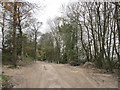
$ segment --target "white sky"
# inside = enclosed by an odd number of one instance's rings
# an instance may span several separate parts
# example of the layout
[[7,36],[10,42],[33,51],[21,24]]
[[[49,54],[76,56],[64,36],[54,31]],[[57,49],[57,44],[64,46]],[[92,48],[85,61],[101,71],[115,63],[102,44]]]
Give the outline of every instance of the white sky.
[[[43,24],[40,29],[40,32],[45,33],[48,31],[49,31],[49,27],[47,23],[47,20],[50,19],[57,17],[55,16],[60,16],[61,15],[60,10],[61,5],[66,5],[70,2],[78,1],[76,0],[19,0],[22,1],[27,1],[33,3],[35,3],[41,5],[41,2],[43,6],[45,6],[42,11],[37,11],[37,13],[35,13],[35,17],[41,22],[43,22]],[[0,42],[1,40],[1,35],[2,35],[0,31]],[[5,0],[8,1],[15,1],[13,0]],[[1,45],[1,41],[0,43]]]
[[43,22],[43,24],[40,29],[41,32],[44,33],[50,30],[49,29],[48,27],[49,27],[47,23],[47,20],[50,19],[51,19],[57,16],[61,16],[60,9],[62,4],[63,6],[63,4],[66,5],[70,2],[77,1],[75,0],[27,0],[27,1],[38,4],[39,3],[43,3],[41,4],[45,6],[43,9],[43,11],[37,11],[37,14],[36,12],[35,16],[39,21]]

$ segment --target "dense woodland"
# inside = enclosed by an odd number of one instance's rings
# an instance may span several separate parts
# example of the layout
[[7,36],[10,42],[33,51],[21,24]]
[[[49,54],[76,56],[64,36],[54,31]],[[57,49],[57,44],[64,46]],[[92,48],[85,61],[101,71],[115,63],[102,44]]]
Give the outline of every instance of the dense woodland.
[[[65,64],[67,63],[74,66],[79,65],[86,62],[93,62],[98,68],[102,68],[107,70],[108,71],[112,72],[114,68],[118,68],[120,60],[120,51],[119,53],[120,43],[120,3],[116,2],[81,2],[69,3],[68,6],[62,6],[61,11],[63,16],[59,17],[55,17],[54,19],[50,19],[48,20],[48,24],[50,28],[50,32],[48,32],[44,34],[41,33],[40,30],[42,23],[37,20],[34,16],[34,10],[41,8],[33,4],[26,2],[16,2],[14,3],[1,3],[2,12],[0,15],[0,26],[2,29],[2,59],[3,63],[8,62],[16,66],[19,61],[31,60],[36,61],[36,60],[52,62]],[[9,8],[8,10],[8,6],[12,9],[10,10]]]

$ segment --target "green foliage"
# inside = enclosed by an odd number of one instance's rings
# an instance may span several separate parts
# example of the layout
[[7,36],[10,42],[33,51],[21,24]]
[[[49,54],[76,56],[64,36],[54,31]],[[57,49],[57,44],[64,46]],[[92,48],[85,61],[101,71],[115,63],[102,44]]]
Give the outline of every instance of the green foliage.
[[60,63],[64,64],[68,63],[67,58],[67,54],[63,52],[64,53],[60,61]]
[[3,88],[7,87],[8,83],[8,82],[10,79],[11,78],[2,74],[0,76],[0,82],[2,82],[2,88]]
[[[8,30],[8,32],[6,36],[5,37],[5,44],[4,42],[5,45],[2,52],[2,59],[4,64],[12,64],[13,60],[12,62],[13,58],[12,53],[13,49],[12,51],[13,47],[12,49],[12,35],[11,31]],[[23,40],[22,38],[23,46],[23,51],[24,57],[23,55],[24,59],[24,60],[29,57],[33,58],[34,56],[33,51],[34,53],[34,41],[29,40],[28,36],[25,34],[23,34]],[[18,57],[22,57],[19,55],[21,55],[20,40],[19,34],[18,33],[16,38],[17,40],[16,44],[18,45],[16,45],[17,49],[17,59],[18,61],[22,59]]]
[[39,42],[38,48],[39,52],[39,53],[38,57],[39,55],[38,59],[40,60],[44,60],[42,61],[46,60],[52,62],[53,60],[54,48],[53,43],[53,41],[54,43],[53,38],[51,33],[45,33],[47,34],[43,34],[40,39]]
[[76,65],[74,66],[79,65],[78,58],[78,52],[77,54],[78,51],[76,45],[77,47],[77,41],[76,30],[75,29],[77,28],[73,28],[72,24],[70,23],[71,24],[66,24],[64,23],[63,25],[59,26],[59,32],[62,37],[63,43],[65,47],[64,49],[63,47],[64,51],[63,49],[64,52],[62,53],[65,53],[63,56],[62,62],[65,63],[67,62],[68,63],[72,65]]
[[10,29],[7,33],[7,35],[5,37],[4,48],[3,46],[2,53],[2,57],[3,63],[6,62],[11,62],[12,60],[12,33]]
[[2,74],[0,76],[0,81],[4,81],[2,82],[10,80],[10,78]]
[[8,63],[7,62],[9,63],[12,62],[12,53],[9,52],[9,50],[4,50],[2,53],[2,60],[3,64],[4,62]]

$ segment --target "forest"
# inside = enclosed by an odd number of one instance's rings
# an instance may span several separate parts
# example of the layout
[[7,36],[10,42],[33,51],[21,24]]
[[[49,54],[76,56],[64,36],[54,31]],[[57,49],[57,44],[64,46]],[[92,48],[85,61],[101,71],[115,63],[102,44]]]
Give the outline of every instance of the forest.
[[48,20],[48,23],[50,27],[50,32],[43,34],[39,30],[42,24],[42,22],[38,22],[37,19],[33,18],[34,9],[38,8],[40,8],[35,5],[30,3],[24,2],[16,2],[16,4],[8,3],[3,3],[3,5],[1,5],[2,9],[2,13],[0,14],[1,20],[0,25],[1,23],[2,33],[2,57],[3,63],[7,61],[8,62],[12,64],[17,65],[17,61],[22,60],[22,61],[27,59],[28,58],[34,60],[39,60],[60,63],[68,63],[72,65],[79,65],[87,61],[92,62],[94,62],[98,68],[103,68],[112,71],[113,68],[116,68],[116,64],[118,64],[118,61],[120,57],[119,49],[120,41],[120,4],[117,2],[103,2],[105,3],[99,2],[82,2],[84,3],[78,2],[69,4],[67,7],[62,6],[62,14],[64,14],[60,17],[56,17],[52,20]]
[[114,72],[114,69],[120,69],[120,13],[120,3],[118,2],[81,2],[77,1],[79,2],[70,3],[66,6],[62,5],[61,8],[61,16],[46,20],[50,30],[46,33],[41,33],[41,28],[44,22],[40,22],[36,17],[35,19],[34,13],[42,11],[43,7],[33,3],[25,2],[0,2],[0,20],[2,47],[1,45],[2,55],[2,64],[5,65],[12,65],[15,67],[26,63],[27,64],[30,62],[42,61],[51,63],[62,64],[68,64],[72,66],[79,66],[86,63],[86,62],[90,62],[94,63],[97,68],[106,70],[108,72]]

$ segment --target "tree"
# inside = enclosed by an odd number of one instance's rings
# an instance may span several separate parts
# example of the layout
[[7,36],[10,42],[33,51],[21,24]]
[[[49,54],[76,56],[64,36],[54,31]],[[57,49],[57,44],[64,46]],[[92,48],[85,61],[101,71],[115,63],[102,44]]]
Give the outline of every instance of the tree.
[[2,19],[3,19],[1,23],[2,27],[2,51],[3,51],[5,47],[4,44],[4,39],[5,35],[4,37],[5,27],[5,10],[3,8],[3,15]]
[[[20,38],[20,42],[19,43],[21,44],[19,45],[19,55],[21,56],[21,60],[23,60],[24,55],[23,54],[25,53],[23,52],[24,50],[23,50],[23,29],[27,28],[27,27],[29,27],[29,25],[27,25],[27,23],[25,23],[26,21],[32,17],[32,12],[34,8],[36,8],[37,5],[35,6],[35,5],[27,2],[21,3],[21,6],[20,6],[17,8],[17,11],[18,11],[18,23],[17,23],[17,26],[19,31],[19,35],[21,36],[19,38]],[[22,23],[24,23],[24,25]],[[29,24],[29,23],[28,24]]]
[[[4,9],[3,14],[4,15],[0,18],[4,21],[0,23],[2,27],[3,37],[3,44],[5,48],[2,53],[3,58],[3,62],[6,61],[12,60],[14,66],[18,65],[17,64],[17,61],[22,60],[23,60],[23,57],[25,57],[24,59],[29,56],[30,57],[34,57],[31,54],[33,48],[32,43],[33,45],[33,41],[28,39],[31,39],[29,38],[29,34],[26,33],[27,30],[31,31],[29,30],[31,22],[28,21],[34,18],[32,17],[34,16],[32,16],[34,8],[38,7],[37,6],[33,4],[25,2],[3,2],[0,4],[2,4]],[[28,43],[30,43],[32,44],[28,47],[27,48]],[[25,41],[28,40],[28,42]],[[27,49],[29,48],[30,50]]]
[[[63,56],[68,63],[70,59],[76,62],[76,58],[78,62],[79,62],[82,56],[80,56],[79,52],[83,51],[83,55],[85,54],[88,62],[89,61],[94,62],[98,68],[103,68],[111,72],[113,71],[114,59],[112,58],[116,58],[116,54],[119,59],[118,47],[119,33],[118,15],[117,11],[118,11],[119,4],[117,3],[113,5],[112,3],[106,2],[86,2],[82,3],[78,1],[77,3],[71,3],[67,6],[63,16],[53,20],[55,21],[50,25],[54,36],[56,37],[57,46],[60,46],[61,49],[59,49],[60,51],[59,55],[63,58]],[[75,52],[76,57],[75,59],[74,54]],[[115,17],[112,16],[117,16],[117,18]],[[58,38],[59,36],[59,40]]]
[[42,24],[42,22],[35,22],[35,18],[34,20],[34,23],[31,23],[31,30],[33,31],[34,39],[34,48],[35,46],[34,51],[35,54],[34,57],[35,62],[37,59],[37,39],[39,34],[40,34],[39,30]]
[[40,56],[39,59],[41,60],[45,60],[51,62],[55,62],[55,57],[56,53],[55,55],[56,51],[55,53],[54,43],[54,39],[51,32],[49,33],[42,34],[40,39],[39,40],[38,44],[38,48]]
[[62,46],[61,43],[61,37],[59,33],[59,28],[60,22],[58,18],[56,18],[52,21],[53,20],[48,20],[48,23],[50,27],[51,31],[55,41],[55,46],[53,47],[57,48],[55,50],[56,54],[56,58],[55,58],[58,64],[60,63],[60,61],[61,57],[60,59],[61,55],[60,52],[61,54],[61,50],[60,50]]

